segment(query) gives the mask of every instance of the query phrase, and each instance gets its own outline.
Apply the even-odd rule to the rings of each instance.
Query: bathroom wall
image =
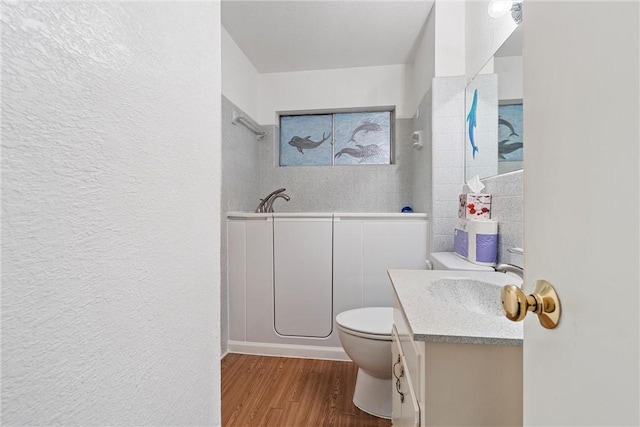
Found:
[[[432,169],[432,186],[433,206],[431,222],[432,230],[432,252],[453,250],[453,232],[457,216],[461,184],[464,182],[464,169],[465,141],[464,130],[465,120],[464,111],[465,79],[464,75],[455,77],[437,77],[433,79],[433,85],[432,114],[433,118]]]
[[[415,154],[412,144],[413,121],[409,119],[395,119],[395,163],[391,165],[366,165],[311,167],[277,167],[276,147],[278,143],[277,126],[264,126],[268,133],[260,144],[260,193],[262,197],[277,188],[284,187],[291,198],[289,202],[279,199],[274,203],[274,211],[279,212],[399,212],[403,206],[412,204],[413,186],[412,180],[414,164],[412,158]]]
[[[474,142],[478,149],[474,155],[469,141],[468,122],[464,130],[465,142],[465,176],[467,180],[476,175],[483,177],[497,175],[499,171],[498,150],[498,87],[499,83],[497,74],[479,74],[469,84],[465,91],[464,119],[466,123],[466,115],[470,111],[476,89],[477,90],[476,123],[474,130]]]
[[[424,144],[422,148],[415,150],[412,156],[413,162],[413,199],[414,207],[415,211],[432,213],[432,170],[433,148],[432,119],[432,92],[430,88],[424,95],[413,119],[414,126],[414,130],[423,132]]]
[[[466,32],[464,19],[466,6],[470,2],[463,0],[436,0],[433,10],[435,11],[435,77],[444,77],[464,75],[465,71],[465,36]]]
[[[514,30],[517,26],[513,20],[509,12],[498,18],[490,17],[487,12],[489,0],[465,1],[465,10],[463,14],[465,18],[465,38],[466,48],[465,63],[466,77],[469,79],[478,74],[485,65],[488,59],[492,57],[496,51]]]
[[[256,69],[243,52],[237,45],[223,26],[221,39],[222,47],[222,92],[225,97],[232,100],[236,105],[250,116],[255,119],[259,118],[260,82],[260,75]]]
[[[507,57],[495,57],[493,61],[494,67],[494,71],[498,76],[499,85],[498,86],[498,100],[506,100],[523,99],[523,75],[522,68],[523,64],[522,60],[522,56],[509,56]]]
[[[435,17],[436,13],[434,4],[426,21],[419,38],[416,47],[412,70],[413,76],[413,88],[412,111],[415,113],[422,105],[425,95],[431,88],[432,80],[435,75],[436,47],[435,33],[436,29]]]
[[[260,74],[260,114],[256,119],[260,124],[267,125],[277,124],[275,112],[344,108],[357,108],[377,106],[396,106],[396,118],[411,118],[414,112],[413,99],[413,68],[409,65],[401,64],[397,65],[379,66],[295,72],[271,73]]]
[[[1,425],[220,425],[219,299],[220,99],[220,14],[218,2],[3,2],[2,7],[2,321]]]
[[[228,310],[227,303],[228,299],[227,272],[227,227],[226,216],[228,211],[254,211],[261,197],[260,190],[260,146],[264,142],[256,139],[256,135],[244,126],[232,124],[232,115],[233,109],[246,114],[242,109],[235,105],[224,96],[222,96],[222,186],[220,212],[222,220],[220,224],[221,240],[221,291],[220,295],[222,303],[220,316],[221,320],[221,354],[226,353],[228,338]]]
[[[509,263],[523,267],[523,255],[508,253],[507,248],[523,248],[523,170],[518,171],[483,179],[482,182],[485,186],[483,193],[492,194],[492,219],[499,220],[499,240],[498,263]],[[465,184],[461,191],[469,191]]]

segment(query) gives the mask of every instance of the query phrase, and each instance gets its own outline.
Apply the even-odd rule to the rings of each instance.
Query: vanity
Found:
[[[392,332],[393,394],[393,426],[443,426],[447,425],[510,426],[522,425],[522,346],[523,324],[508,321],[501,312],[500,289],[507,284],[521,285],[521,279],[514,275],[495,272],[444,271],[434,270],[388,270],[394,292],[394,323]]]

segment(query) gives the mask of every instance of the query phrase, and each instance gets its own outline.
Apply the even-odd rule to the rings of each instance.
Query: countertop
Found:
[[[521,285],[522,281],[518,276],[508,273],[435,270],[389,270],[388,272],[396,295],[404,312],[410,331],[415,341],[504,345],[522,346],[523,330],[523,322],[511,322],[501,313],[500,290],[504,285],[511,284]],[[468,278],[487,283],[486,292],[475,295],[474,289],[462,286],[449,292],[444,285],[455,284],[459,278]],[[452,279],[445,282],[439,279]]]

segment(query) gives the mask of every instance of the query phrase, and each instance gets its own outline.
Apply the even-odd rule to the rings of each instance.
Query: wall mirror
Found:
[[[522,113],[523,98],[522,87],[522,63],[523,23],[520,23],[487,61],[483,69],[469,81],[465,93],[465,176],[467,180],[478,174],[481,179],[522,169],[523,144]]]

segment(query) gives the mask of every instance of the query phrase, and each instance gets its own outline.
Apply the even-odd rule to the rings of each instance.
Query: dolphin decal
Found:
[[[518,136],[520,135],[516,133],[514,128],[512,124],[508,121],[499,117],[498,124],[501,125],[507,126],[507,128],[511,131],[511,135],[510,133],[509,137],[514,136]]]
[[[476,115],[477,101],[478,91],[479,90],[475,89],[473,97],[472,105],[466,120],[469,122],[468,128],[469,138],[472,149],[472,156],[475,160],[475,155],[478,150],[479,152],[477,145],[475,144],[474,129],[476,126]]]
[[[499,141],[498,149],[499,159],[506,159],[505,155],[513,152],[524,147],[522,142],[517,142],[509,143],[509,139],[506,139]]]
[[[366,146],[356,145],[357,148],[345,148],[336,153],[334,157],[337,158],[341,157],[342,154],[347,154],[353,157],[361,159],[359,163],[361,163],[370,157],[384,153],[376,144],[371,144]]]
[[[298,136],[294,136],[288,143],[290,145],[297,148],[300,153],[304,155],[303,149],[312,149],[316,148],[326,141],[331,137],[331,131],[326,137],[323,131],[323,136],[321,141],[315,142],[310,140],[311,136],[306,136],[304,139]]]
[[[380,131],[382,130],[381,126],[376,123],[373,123],[369,121],[364,121],[362,125],[358,126],[353,132],[351,138],[346,142],[348,143],[355,140],[354,138],[357,133],[363,131],[366,133],[371,132],[375,132]]]

